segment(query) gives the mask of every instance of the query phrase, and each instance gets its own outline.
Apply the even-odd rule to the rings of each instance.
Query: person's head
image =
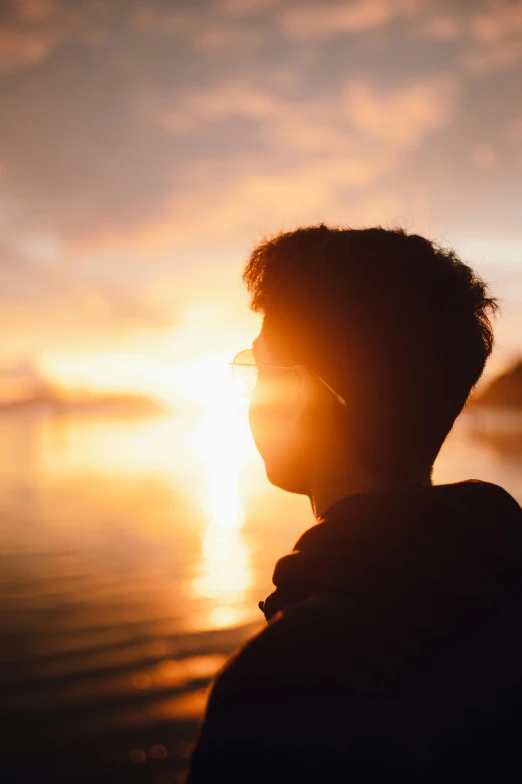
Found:
[[[271,482],[293,492],[307,493],[313,462],[330,454],[342,456],[388,484],[420,481],[427,476],[446,437],[483,370],[492,349],[493,335],[489,315],[496,307],[483,281],[452,252],[402,230],[331,228],[321,225],[284,233],[260,244],[253,252],[243,273],[254,311],[264,316],[261,332],[253,347],[257,364],[293,366],[295,371],[260,370],[249,413],[252,430]],[[347,403],[343,407],[321,380],[326,381]]]

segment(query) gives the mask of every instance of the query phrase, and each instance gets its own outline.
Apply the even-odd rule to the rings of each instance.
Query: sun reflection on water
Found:
[[[200,572],[193,584],[193,590],[198,597],[209,600],[208,622],[213,626],[228,626],[239,622],[245,616],[242,606],[252,582],[250,554],[242,534],[244,519],[244,505],[240,490],[241,471],[246,461],[255,451],[248,427],[246,412],[246,402],[238,398],[229,370],[224,363],[212,363],[210,368],[197,365],[185,375],[185,384],[197,386],[197,392],[201,395],[201,374],[205,374],[207,385],[212,378],[205,416],[191,429],[188,439],[192,453],[204,464],[206,479],[206,491],[201,501],[208,522],[202,545],[202,560]]]
[[[204,357],[186,365],[168,369],[169,383],[179,403],[169,415],[143,420],[122,418],[116,421],[68,415],[37,418],[27,424],[27,453],[24,457],[25,472],[32,470],[37,481],[54,486],[63,481],[80,484],[82,491],[88,481],[94,496],[107,511],[110,503],[118,504],[121,492],[130,499],[124,506],[124,530],[133,532],[125,546],[117,548],[122,557],[132,557],[134,538],[153,548],[156,535],[183,536],[176,528],[187,528],[187,548],[195,546],[177,590],[189,597],[187,625],[205,629],[238,625],[254,610],[248,602],[253,580],[250,543],[243,531],[245,516],[241,478],[248,480],[256,452],[248,426],[247,403],[238,393],[225,357]],[[196,512],[192,518],[177,507],[162,513],[154,498],[164,485],[185,498],[187,509]],[[25,426],[17,425],[12,434],[14,447],[18,445]],[[9,461],[0,461],[0,479],[9,474]],[[199,547],[196,538],[200,532],[198,506],[205,520]],[[83,529],[68,526],[71,531],[81,538]],[[4,428],[4,442],[9,434],[9,419]],[[145,519],[140,510],[150,506]],[[156,564],[164,562],[158,554]],[[171,563],[166,553],[165,563]],[[137,563],[142,563],[138,552]]]

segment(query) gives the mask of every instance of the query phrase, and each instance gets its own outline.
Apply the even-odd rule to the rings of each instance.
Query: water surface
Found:
[[[222,413],[182,415],[145,420],[112,420],[35,411],[0,417],[0,686],[3,696],[0,718],[3,754],[14,780],[31,780],[43,767],[58,781],[180,781],[205,701],[207,683],[232,650],[264,624],[256,603],[270,592],[273,565],[313,520],[307,501],[270,487],[246,431],[246,422]],[[514,418],[496,420],[483,413],[464,416],[448,441],[436,466],[436,483],[478,478],[500,483],[522,501],[522,440]]]

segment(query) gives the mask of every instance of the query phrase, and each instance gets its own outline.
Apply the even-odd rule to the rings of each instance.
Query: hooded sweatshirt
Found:
[[[214,781],[380,781],[391,775],[410,781],[465,781],[485,775],[499,781],[522,780],[522,758],[519,754],[522,696],[522,510],[510,495],[494,484],[472,481],[433,487],[412,486],[391,491],[355,495],[338,502],[298,540],[293,551],[278,561],[273,578],[275,589],[260,606],[270,623],[232,658],[215,681],[200,737],[192,758],[189,784]]]

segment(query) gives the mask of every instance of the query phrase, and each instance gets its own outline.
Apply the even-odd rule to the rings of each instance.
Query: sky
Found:
[[[255,337],[259,319],[249,313],[240,278],[242,265],[253,247],[265,235],[318,221],[346,226],[397,225],[453,247],[489,281],[502,306],[493,370],[506,366],[522,349],[522,0],[447,1],[439,0],[60,0],[0,0],[0,314],[0,373],[11,385],[44,376],[63,385],[154,390],[168,383],[169,371],[201,358],[232,356]]]

